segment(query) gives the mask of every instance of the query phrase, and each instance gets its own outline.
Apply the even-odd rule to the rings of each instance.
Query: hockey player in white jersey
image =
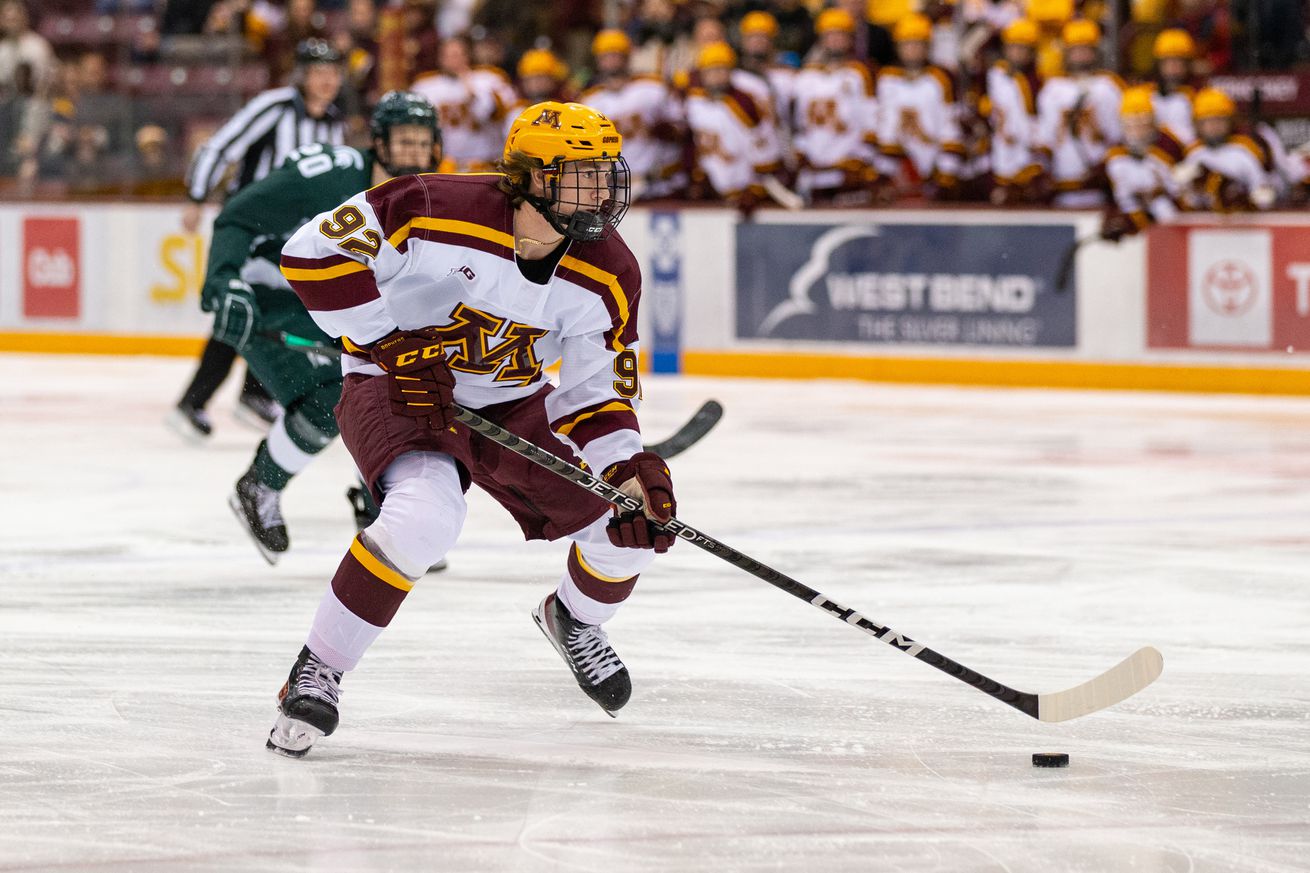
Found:
[[[1153,42],[1153,55],[1155,62],[1155,75],[1152,93],[1152,102],[1156,124],[1169,132],[1185,146],[1190,146],[1196,139],[1192,114],[1192,105],[1195,93],[1190,84],[1192,62],[1196,52],[1195,44],[1188,32],[1177,28],[1162,30]]]
[[[1031,19],[1021,18],[1008,23],[1002,30],[1003,58],[988,70],[986,85],[990,107],[991,153],[994,182],[992,201],[998,205],[1036,202],[1045,199],[1045,172],[1035,151],[1037,132],[1036,97],[1039,92],[1036,68],[1037,25]]]
[[[884,67],[878,74],[876,91],[877,115],[876,139],[879,156],[878,169],[880,176],[894,179],[908,171],[910,187],[917,189],[926,182],[937,196],[947,195],[958,185],[964,152],[958,121],[958,108],[950,75],[943,69],[928,62],[929,45],[932,37],[932,24],[926,16],[912,13],[900,18],[892,32],[901,65]]]
[[[633,175],[633,201],[674,196],[687,187],[687,177],[683,164],[682,142],[685,128],[681,105],[668,85],[656,76],[630,75],[629,64],[632,48],[630,39],[620,30],[601,30],[593,40],[592,51],[596,68],[596,78],[578,99],[610,118],[624,137],[625,157]]]
[[[465,522],[465,491],[475,483],[513,516],[527,539],[570,540],[562,577],[534,611],[534,619],[587,695],[611,715],[624,706],[632,692],[629,675],[602,628],[632,592],[639,574],[674,541],[660,525],[677,512],[670,475],[662,458],[643,450],[636,412],[641,395],[637,330],[641,283],[639,263],[614,230],[627,210],[629,185],[621,135],[608,119],[584,105],[546,102],[521,113],[505,144],[499,174],[406,176],[374,187],[308,222],[283,248],[282,270],[321,330],[343,340],[345,383],[336,413],[344,443],[382,509],[376,521],[353,540],[324,594],[308,635],[278,698],[279,717],[266,745],[274,752],[297,758],[338,726],[339,686],[344,672],[354,669],[431,563],[453,546]],[[644,503],[644,512],[615,514],[613,506],[475,433],[454,419],[453,403],[469,408],[572,463],[586,465]],[[544,369],[560,363],[557,388]]]
[[[727,43],[713,43],[701,49],[696,62],[696,80],[686,93],[686,115],[694,146],[693,189],[698,181],[708,185],[714,195],[747,212],[766,197],[764,179],[781,171],[781,149],[767,94],[751,93],[733,83],[737,55]]]
[[[522,55],[516,67],[517,85],[517,100],[505,118],[506,136],[519,114],[530,105],[546,101],[569,102],[572,96],[568,81],[569,74],[568,65],[550,49],[530,49]]]
[[[799,169],[798,186],[802,195],[816,202],[869,203],[877,181],[875,142],[876,108],[872,71],[854,56],[855,20],[843,9],[825,9],[818,17],[814,26],[818,36],[817,61],[804,67],[796,76],[793,109],[793,144]]]
[[[1175,177],[1182,189],[1183,201],[1188,208],[1201,211],[1234,212],[1271,209],[1278,199],[1278,182],[1271,156],[1265,147],[1251,137],[1234,132],[1235,105],[1229,96],[1215,88],[1204,88],[1195,96],[1194,111],[1198,140],[1187,151],[1184,159],[1175,170]]]
[[[1038,97],[1038,146],[1048,161],[1055,192],[1055,205],[1084,208],[1101,206],[1105,201],[1103,183],[1095,172],[1102,164],[1109,147],[1120,141],[1119,111],[1124,83],[1113,72],[1098,69],[1100,29],[1094,22],[1079,18],[1068,23],[1062,31],[1065,47],[1065,73],[1044,83]]]
[[[1106,156],[1106,173],[1111,186],[1112,204],[1102,223],[1101,238],[1116,242],[1126,236],[1140,232],[1151,224],[1171,222],[1178,215],[1180,192],[1172,171],[1182,158],[1183,147],[1171,132],[1157,126],[1152,103],[1154,91],[1149,85],[1127,89],[1124,95],[1120,114],[1124,140],[1122,145],[1112,146]]]
[[[779,121],[781,135],[786,139],[790,138],[790,119],[797,72],[796,68],[778,62],[774,43],[779,31],[778,21],[770,13],[757,10],[744,15],[739,25],[741,47],[740,68],[764,79],[769,87],[773,101],[774,115]]]
[[[498,158],[504,130],[503,119],[516,99],[512,86],[502,72],[489,68],[472,68],[469,43],[462,37],[450,37],[442,41],[439,51],[440,71],[419,75],[410,89],[428,100],[437,110],[443,132],[446,156],[457,172],[477,172],[490,170]]]

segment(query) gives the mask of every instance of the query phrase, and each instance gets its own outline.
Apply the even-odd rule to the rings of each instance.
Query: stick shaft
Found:
[[[1034,718],[1038,717],[1038,696],[1012,689],[937,652],[835,601],[794,579],[736,550],[675,518],[663,525],[668,531],[702,549],[883,642],[902,652],[906,653]],[[470,411],[455,404],[455,419],[505,448],[528,459],[625,510],[641,512],[642,504],[613,486]]]

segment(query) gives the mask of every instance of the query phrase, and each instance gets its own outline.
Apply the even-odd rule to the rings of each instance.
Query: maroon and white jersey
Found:
[[[992,132],[991,143],[992,168],[999,184],[1026,183],[1040,168],[1034,151],[1037,135],[1037,121],[1035,96],[1037,91],[1035,77],[1013,67],[1005,61],[999,61],[989,69],[986,81],[987,93],[991,106],[989,121]]]
[[[876,105],[872,72],[863,64],[854,60],[825,65],[806,66],[796,75],[793,89],[794,147],[803,165],[812,168],[834,168],[853,161],[863,164],[872,164],[874,156]]]
[[[1051,175],[1057,190],[1057,205],[1092,206],[1100,202],[1100,193],[1092,189],[1092,171],[1103,161],[1110,146],[1122,140],[1119,112],[1124,84],[1115,74],[1107,72],[1096,72],[1086,75],[1053,77],[1043,85],[1038,96],[1038,145],[1049,157]],[[1060,200],[1069,195],[1086,195],[1079,199]]]
[[[682,171],[682,149],[676,134],[683,125],[681,104],[663,81],[651,76],[636,76],[619,82],[603,84],[584,91],[577,100],[609,118],[623,137],[623,155],[629,166],[633,182],[633,200],[666,196],[685,186],[685,175]]]
[[[1141,152],[1134,152],[1121,145],[1111,147],[1106,157],[1106,173],[1111,185],[1114,205],[1117,210],[1129,216],[1140,229],[1152,223],[1170,222],[1177,216],[1180,188],[1173,176],[1173,169],[1182,157],[1183,147],[1170,132],[1162,130],[1149,148]]]
[[[769,105],[771,97],[768,93],[754,95],[734,87],[721,94],[715,94],[697,86],[689,90],[686,99],[687,121],[693,135],[696,166],[706,177],[715,191],[724,196],[734,195],[760,182],[761,175],[778,170],[782,153],[777,130]]]
[[[1189,146],[1196,141],[1193,113],[1193,101],[1195,94],[1192,88],[1184,86],[1167,94],[1162,92],[1157,82],[1152,89],[1151,98],[1156,124],[1166,130],[1184,146]]]
[[[459,77],[441,73],[422,76],[412,84],[410,90],[427,99],[436,110],[441,127],[444,156],[452,160],[459,171],[477,171],[491,169],[502,155],[505,129],[502,120],[516,98],[509,82],[500,72],[478,67]]]
[[[901,158],[908,158],[921,179],[927,179],[937,174],[953,178],[959,178],[964,153],[958,121],[958,113],[950,75],[943,69],[930,64],[918,72],[895,66],[888,66],[879,71],[876,89],[878,116],[876,131],[877,146],[881,157],[880,172],[894,176]]]
[[[474,409],[526,398],[548,384],[544,369],[560,361],[559,386],[545,400],[552,429],[571,444],[594,469],[601,470],[642,450],[636,414],[639,399],[637,315],[641,284],[639,265],[617,234],[602,242],[572,242],[545,285],[532,282],[521,273],[514,253],[513,208],[497,186],[499,174],[453,175],[425,174],[397,178],[357,195],[304,225],[283,247],[283,272],[321,330],[344,341],[343,370],[347,373],[382,374],[363,349],[395,331],[434,327],[443,335],[445,352],[456,379],[455,402]]]

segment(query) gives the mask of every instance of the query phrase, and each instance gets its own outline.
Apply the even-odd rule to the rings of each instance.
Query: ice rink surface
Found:
[[[648,378],[642,419],[649,438],[662,439],[711,396],[728,410],[719,429],[672,464],[682,519],[967,665],[1028,692],[1077,685],[1145,643],[1163,651],[1166,671],[1154,686],[1114,709],[1059,726],[1038,723],[684,543],[652,568],[609,631],[634,676],[634,700],[614,721],[585,699],[528,616],[563,568],[562,546],[522,543],[507,515],[478,494],[447,574],[426,577],[343,689],[342,727],[299,762],[263,750],[280,688],[322,591],[354,532],[344,495],[352,467],[339,444],[289,487],[284,503],[294,550],[274,569],[262,562],[224,503],[259,437],[231,417],[236,379],[213,404],[218,432],[206,447],[187,446],[160,422],[190,374],[190,360],[0,356],[0,871],[716,871],[1299,871],[1310,869],[1310,408],[1304,400],[896,387],[856,384]],[[1034,770],[1032,751],[1069,752],[1068,770]]]

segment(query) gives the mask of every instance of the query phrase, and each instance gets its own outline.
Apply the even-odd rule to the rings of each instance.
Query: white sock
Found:
[[[285,413],[274,422],[266,436],[266,440],[270,457],[280,468],[293,475],[300,472],[310,464],[314,457],[294,444],[286,429],[286,418]]]
[[[353,670],[357,666],[363,655],[381,633],[384,628],[370,624],[350,611],[337,597],[329,585],[318,607],[307,641],[309,649],[329,666],[336,670],[345,671]]]
[[[616,615],[622,603],[604,603],[588,596],[579,590],[569,573],[565,572],[557,590],[557,595],[575,619],[587,624],[598,625],[608,621]]]

